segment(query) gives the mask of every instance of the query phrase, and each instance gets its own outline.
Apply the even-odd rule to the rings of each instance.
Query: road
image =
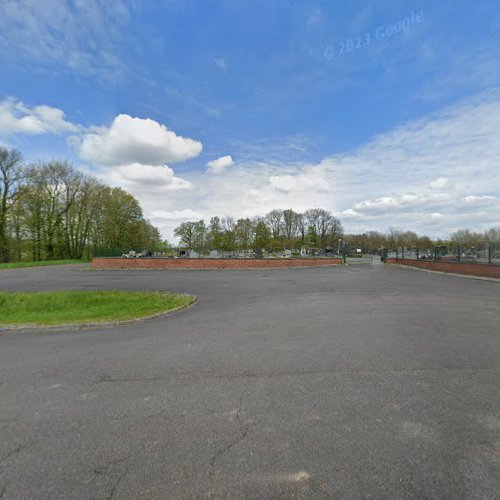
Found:
[[[0,271],[0,290],[108,289],[177,291],[197,294],[199,301],[193,308],[167,317],[122,327],[71,332],[28,331],[0,334],[0,498],[105,498],[441,498],[499,498],[500,484],[500,284],[380,265],[361,264],[343,267],[228,271],[94,271],[75,266]]]

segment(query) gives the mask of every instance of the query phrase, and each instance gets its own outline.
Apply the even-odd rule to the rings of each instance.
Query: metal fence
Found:
[[[424,249],[408,248],[400,247],[388,253],[388,258],[438,261],[462,263],[475,263],[489,265],[500,265],[500,243],[485,242],[474,246],[457,244],[449,245],[445,245]]]
[[[132,248],[128,247],[124,248],[115,247],[111,248],[108,247],[96,248],[92,250],[92,257],[120,257],[124,256],[135,257],[165,257],[171,255],[164,252],[151,251],[143,249],[137,248]]]

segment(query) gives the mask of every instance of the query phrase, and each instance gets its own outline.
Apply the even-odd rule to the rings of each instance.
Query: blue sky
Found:
[[[500,115],[500,12],[495,1],[464,2],[399,1],[361,2],[273,0],[223,1],[74,1],[0,0],[0,142],[23,150],[26,160],[68,158],[81,169],[99,175],[106,183],[123,186],[139,198],[147,215],[168,238],[180,220],[218,215],[255,216],[277,207],[301,210],[320,205],[341,217],[348,232],[395,227],[444,236],[462,226],[480,230],[500,224],[500,138],[498,134]]]

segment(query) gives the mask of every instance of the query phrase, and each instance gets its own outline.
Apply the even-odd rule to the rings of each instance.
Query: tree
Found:
[[[273,239],[278,239],[281,234],[282,225],[283,221],[283,210],[279,209],[274,209],[265,216],[265,219],[271,231]]]
[[[337,248],[339,239],[343,238],[344,234],[343,231],[343,227],[341,221],[337,218],[331,215],[327,225],[327,231],[325,240],[327,245],[332,248]]]
[[[468,248],[478,248],[484,238],[482,234],[465,229],[462,229],[457,231],[452,234],[450,239],[452,244],[456,247],[461,248],[461,247]]]
[[[417,248],[418,244],[418,236],[415,232],[409,231],[405,231],[401,236],[401,240],[403,247],[409,249],[413,249]]]
[[[297,234],[299,227],[299,223],[300,215],[291,209],[287,209],[283,211],[282,216],[283,224],[282,222],[283,231],[284,235],[287,240],[292,240]]]
[[[263,249],[267,248],[271,240],[271,232],[269,228],[263,220],[259,220],[255,225],[254,249],[256,250]]]
[[[215,216],[210,219],[208,230],[208,244],[210,249],[215,250],[220,250],[223,245],[223,240],[224,234],[221,221],[219,217]]]
[[[189,221],[181,223],[178,227],[174,229],[174,235],[180,239],[182,244],[188,249],[194,249],[195,241],[196,237],[195,232],[196,234],[196,222]]]
[[[396,250],[401,245],[402,241],[402,232],[399,230],[392,228],[391,227],[388,237],[388,243],[391,250]]]
[[[0,260],[7,260],[13,255],[18,261],[29,251],[31,260],[67,258],[80,258],[90,255],[91,249],[96,250],[100,247],[137,250],[163,248],[160,233],[150,222],[144,219],[139,202],[130,194],[119,188],[109,188],[92,176],[84,175],[68,162],[62,161],[41,162],[24,167],[21,162],[21,155],[17,151],[0,148]]]
[[[335,247],[338,243],[338,239],[343,236],[343,231],[341,221],[333,216],[331,213],[323,209],[317,208],[307,210],[304,214],[305,221],[306,221],[309,228],[313,226],[315,236],[317,240],[317,245],[323,248],[329,247]]]
[[[0,147],[0,262],[8,262],[10,257],[7,229],[9,212],[16,202],[19,194],[20,182],[22,178],[23,174],[22,158],[20,152]]]
[[[253,243],[254,235],[254,223],[248,218],[238,220],[234,229],[236,243],[238,248],[242,250],[246,250],[252,247]]]
[[[100,215],[100,233],[99,237],[101,245],[108,248],[127,249],[135,249],[140,250],[140,228],[139,224],[143,219],[142,210],[138,201],[130,194],[120,188],[106,188],[102,198],[102,212]]]
[[[297,214],[298,218],[297,216],[298,229],[300,236],[300,242],[303,246],[306,242],[306,233],[308,228],[304,214]]]
[[[100,210],[103,199],[106,193],[106,187],[100,183],[93,177],[87,176],[82,177],[78,191],[72,204],[67,209],[65,223],[65,234],[66,248],[68,256],[73,259],[81,259],[90,242],[92,231],[92,227]]]
[[[207,238],[207,229],[203,220],[198,220],[194,225],[194,235],[193,247],[196,251],[201,253],[205,250],[206,246]]]
[[[485,232],[485,237],[484,235],[485,240],[486,240],[491,243],[496,243],[500,242],[500,228],[491,228]]]
[[[306,244],[311,248],[316,248],[318,244],[318,236],[315,228],[314,225],[310,225],[308,228],[306,236]]]

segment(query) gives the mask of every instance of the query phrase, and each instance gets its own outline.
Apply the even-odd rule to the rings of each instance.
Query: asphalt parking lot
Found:
[[[0,290],[110,289],[192,292],[200,299],[193,308],[167,317],[121,327],[68,332],[30,331],[0,334],[0,497],[7,498],[415,498],[498,498],[500,487],[500,284],[379,265],[360,264],[344,267],[227,271],[83,271],[79,265],[0,271]]]

